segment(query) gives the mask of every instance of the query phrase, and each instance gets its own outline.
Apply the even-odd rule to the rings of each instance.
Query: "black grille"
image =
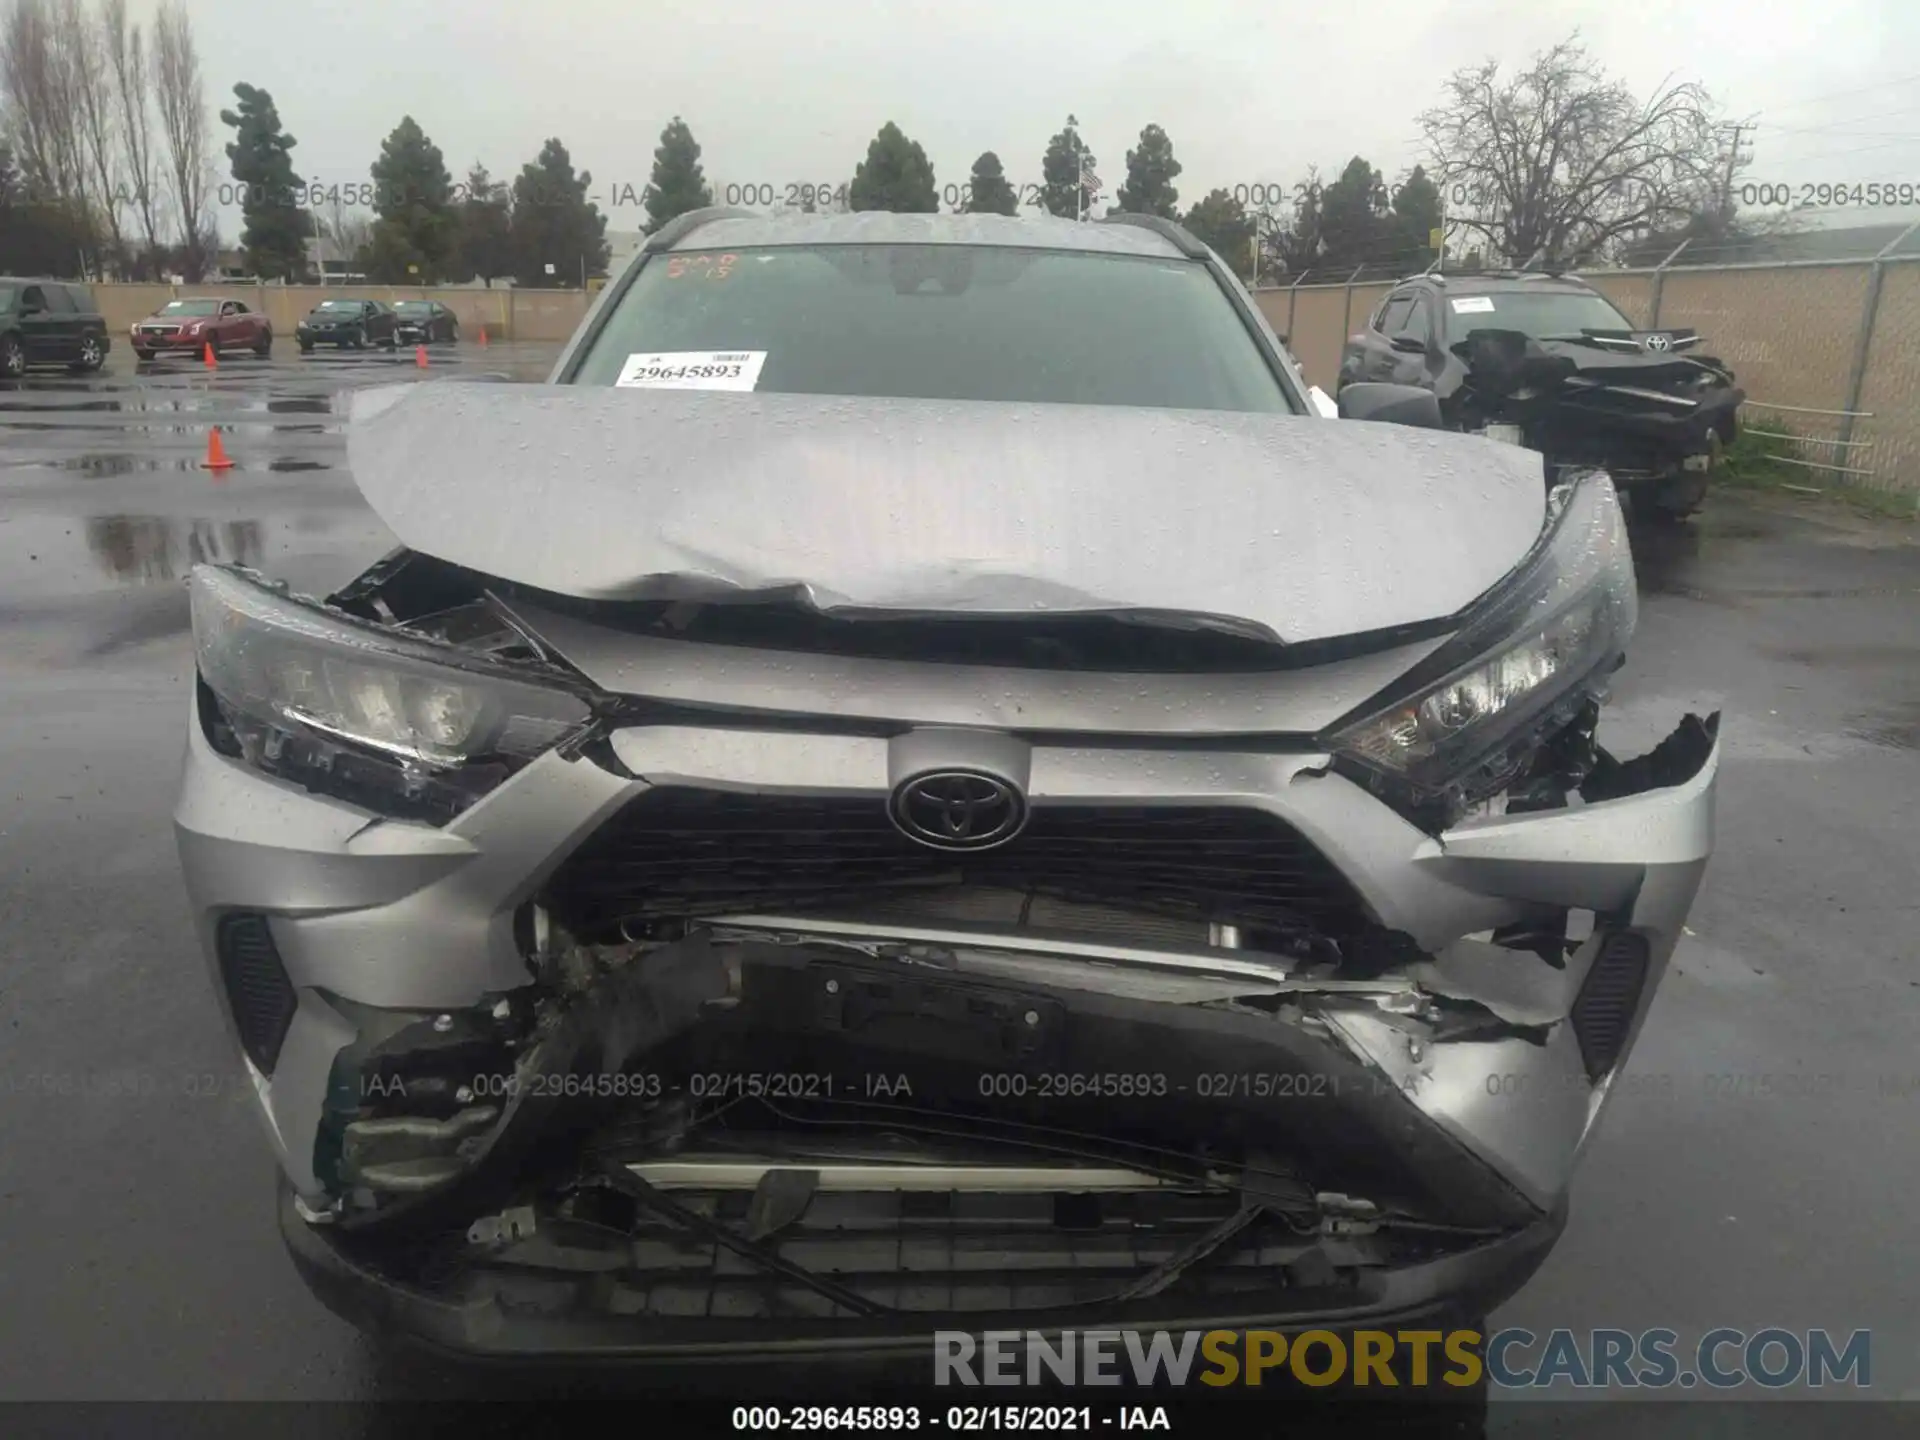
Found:
[[[1572,1011],[1572,1023],[1589,1077],[1597,1080],[1613,1068],[1623,1051],[1644,985],[1650,958],[1646,939],[1636,934],[1625,933],[1608,936],[1584,981]]]
[[[599,934],[630,920],[827,906],[944,885],[992,887],[1226,923],[1287,929],[1306,921],[1339,932],[1360,921],[1362,906],[1344,877],[1299,833],[1269,813],[1242,807],[1035,806],[1025,831],[1003,847],[968,856],[924,848],[894,830],[882,798],[760,796],[664,786],[644,793],[598,831],[556,872],[547,898],[555,914],[583,937]]]
[[[263,1073],[271,1076],[297,1005],[296,995],[277,952],[265,916],[231,915],[220,921],[215,940],[219,967],[243,1050]]]

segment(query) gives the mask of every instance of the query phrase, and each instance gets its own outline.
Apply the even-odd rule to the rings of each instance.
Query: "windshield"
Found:
[[[1203,265],[1189,260],[996,247],[929,245],[835,245],[676,253],[646,261],[575,369],[573,384],[615,385],[630,357],[744,355],[758,372],[742,387],[777,393],[1039,402],[1293,413],[1294,407],[1225,292]]]
[[[416,301],[404,301],[394,305],[395,313],[405,315],[425,315],[431,313],[432,308],[430,302]]]
[[[1476,329],[1493,328],[1517,331],[1537,339],[1553,336],[1578,336],[1582,330],[1631,330],[1635,327],[1617,308],[1597,294],[1566,290],[1504,291],[1478,295],[1447,294],[1448,335],[1457,339]]]
[[[179,300],[168,303],[159,313],[168,316],[209,316],[218,314],[219,302],[208,300]]]

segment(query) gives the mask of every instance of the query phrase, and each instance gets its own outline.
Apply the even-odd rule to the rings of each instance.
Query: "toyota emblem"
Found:
[[[1665,333],[1655,333],[1645,336],[1645,348],[1651,352],[1663,352],[1669,350],[1671,346],[1671,338]]]
[[[891,820],[904,835],[922,844],[943,850],[970,850],[991,848],[1012,838],[1023,827],[1028,811],[1023,797],[1011,783],[985,772],[972,770],[944,770],[915,776],[901,783],[893,793]]]

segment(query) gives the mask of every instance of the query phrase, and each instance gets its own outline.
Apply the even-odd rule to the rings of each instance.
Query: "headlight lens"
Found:
[[[1509,579],[1452,640],[1395,688],[1328,733],[1328,747],[1411,791],[1416,801],[1472,789],[1475,775],[1497,775],[1556,720],[1571,717],[1599,687],[1625,649],[1637,620],[1637,595],[1629,546],[1614,486],[1603,472],[1582,472],[1553,493],[1542,539]]]
[[[231,571],[202,565],[191,572],[191,608],[200,675],[243,758],[260,768],[395,814],[456,812],[516,769],[587,725],[593,712],[583,693],[528,677],[460,649],[381,630],[284,597]],[[377,803],[382,791],[391,791],[390,803]]]

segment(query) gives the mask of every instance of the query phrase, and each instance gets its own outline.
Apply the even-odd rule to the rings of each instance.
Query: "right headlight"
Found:
[[[1537,741],[1603,691],[1605,679],[1618,664],[1637,621],[1637,591],[1629,546],[1615,488],[1604,472],[1586,471],[1556,489],[1549,498],[1549,518],[1539,541],[1503,584],[1473,608],[1456,636],[1393,687],[1330,729],[1323,739],[1333,752],[1357,763],[1416,803],[1476,797],[1511,774]]]

